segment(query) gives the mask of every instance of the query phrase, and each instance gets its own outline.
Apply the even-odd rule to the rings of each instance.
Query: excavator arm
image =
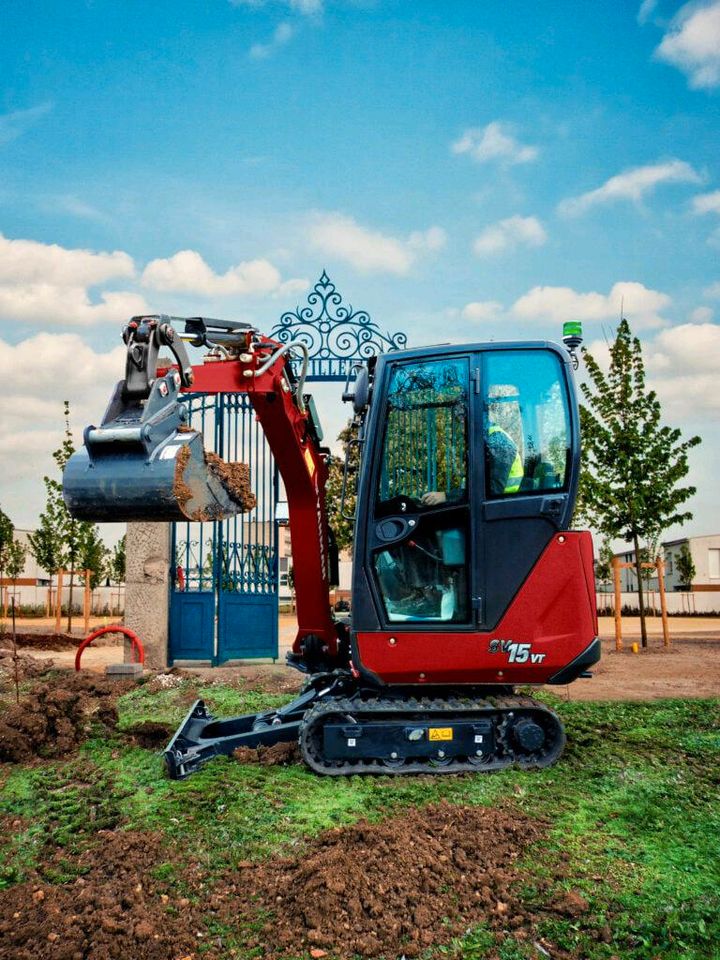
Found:
[[[303,344],[280,344],[247,325],[203,318],[179,318],[164,316],[134,317],[122,332],[127,348],[126,378],[118,383],[100,427],[90,426],[84,432],[84,447],[70,458],[63,477],[64,497],[71,515],[92,522],[218,520],[254,508],[247,465],[229,464],[204,449],[202,435],[189,425],[187,405],[181,401],[181,394],[189,391],[210,394],[247,393],[271,449],[287,491],[293,552],[299,630],[293,649],[294,662],[304,670],[343,664],[347,645],[338,643],[342,626],[335,622],[329,606],[330,536],[325,503],[328,452],[319,445],[318,433],[303,393],[307,351]],[[182,341],[210,349],[202,364],[191,366]],[[163,345],[173,352],[175,364],[163,366],[157,355]],[[291,355],[302,354],[302,371],[297,379],[290,365]],[[173,324],[186,324],[180,335]]]

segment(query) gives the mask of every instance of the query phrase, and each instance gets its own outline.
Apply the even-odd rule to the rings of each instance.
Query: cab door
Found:
[[[374,630],[388,624],[402,633],[433,626],[453,632],[473,630],[474,524],[471,461],[475,413],[472,388],[473,355],[446,354],[412,355],[389,364],[382,358],[376,371],[372,417],[366,431],[368,438],[364,449],[354,561],[353,624]]]
[[[570,526],[576,494],[579,465],[577,405],[568,355],[549,343],[532,349],[504,346],[490,346],[481,353],[479,435],[476,446],[482,449],[482,466],[478,471],[476,509],[481,524],[477,543],[480,604],[479,622],[485,631],[495,627],[555,533]],[[515,455],[508,471],[509,450]]]

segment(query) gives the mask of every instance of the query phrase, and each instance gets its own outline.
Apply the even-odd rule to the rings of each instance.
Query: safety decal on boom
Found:
[[[507,654],[508,663],[515,664],[541,664],[546,657],[546,653],[533,653],[531,642],[517,642],[510,640],[503,640],[497,639],[490,641],[489,650],[490,653],[503,653]]]

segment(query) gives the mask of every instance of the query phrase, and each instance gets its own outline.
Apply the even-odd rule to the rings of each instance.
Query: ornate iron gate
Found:
[[[239,461],[250,464],[253,490],[258,504],[251,512],[217,523],[174,523],[172,548],[174,560],[171,581],[169,660],[204,660],[216,665],[229,660],[251,658],[278,658],[278,596],[277,527],[275,519],[278,485],[278,475],[273,458],[246,394],[192,394],[187,397],[192,425],[204,434],[206,449],[213,450],[227,461]]]
[[[187,395],[192,425],[204,433],[206,449],[215,451],[226,460],[248,463],[258,506],[248,514],[217,523],[178,523],[173,526],[172,545],[174,561],[171,579],[169,660],[205,660],[215,665],[232,659],[278,657],[278,532],[275,517],[279,480],[272,455],[246,394]],[[389,349],[402,349],[407,343],[406,333],[383,334],[366,311],[347,305],[324,270],[308,296],[306,305],[284,313],[269,335],[281,343],[299,341],[307,345],[311,361],[306,382],[343,382],[353,362],[363,360]]]

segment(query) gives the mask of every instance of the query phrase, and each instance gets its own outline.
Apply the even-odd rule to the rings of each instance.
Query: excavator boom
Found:
[[[338,629],[329,606],[331,549],[324,500],[328,453],[317,442],[317,428],[303,394],[304,372],[296,379],[288,362],[292,353],[308,359],[304,345],[280,345],[247,325],[207,319],[153,316],[133,318],[122,333],[127,347],[126,378],[117,385],[101,425],[85,428],[84,447],[70,458],[63,475],[63,494],[69,510],[75,518],[97,522],[156,521],[213,521],[251,510],[255,505],[246,464],[227,463],[204,448],[202,435],[190,427],[182,393],[248,393],[287,489],[291,531],[296,555],[303,560],[295,566],[298,624],[294,652],[331,660],[338,655]],[[182,341],[211,350],[202,364],[191,366]],[[175,356],[172,368],[157,359],[160,347],[167,346]],[[180,335],[172,324],[186,326]]]

